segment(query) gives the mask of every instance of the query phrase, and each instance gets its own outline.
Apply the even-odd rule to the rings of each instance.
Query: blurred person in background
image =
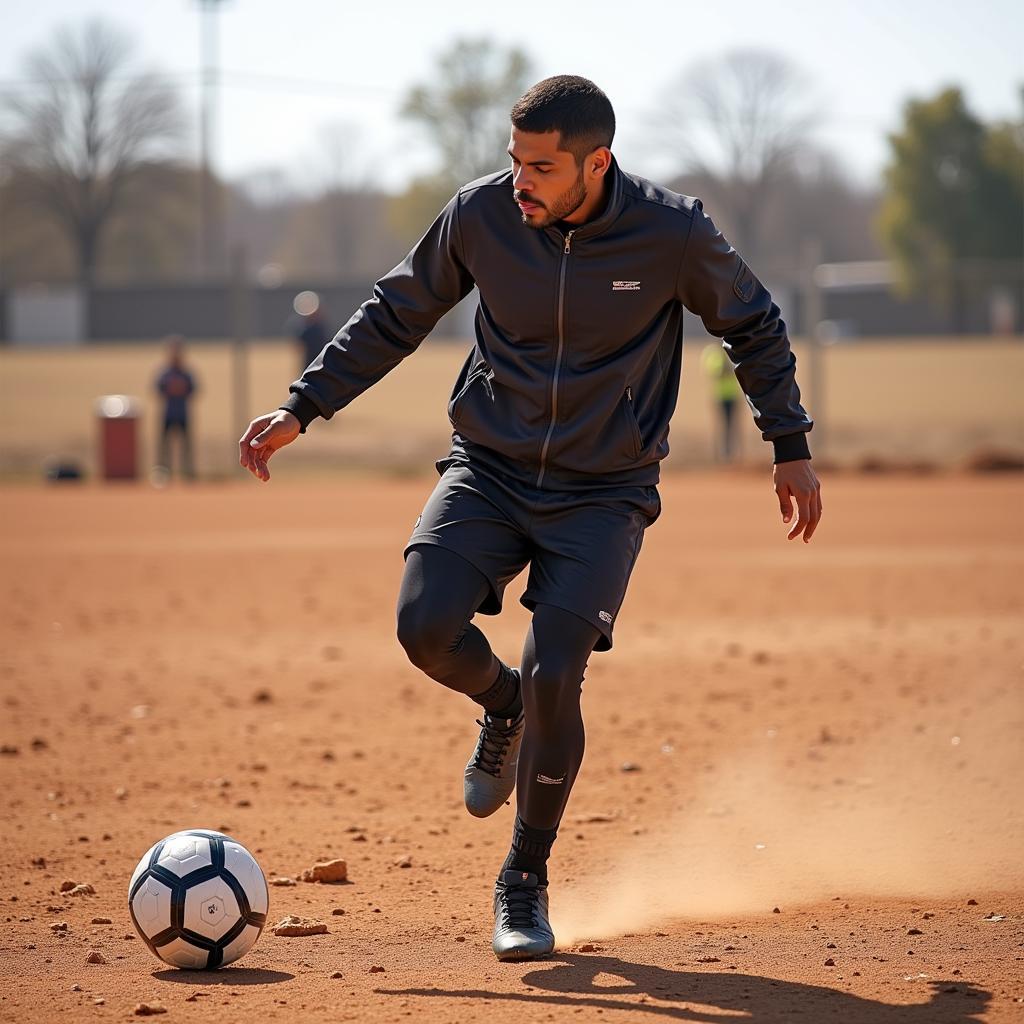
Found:
[[[331,335],[325,323],[324,312],[317,294],[311,291],[305,291],[298,294],[293,303],[294,315],[291,319],[291,330],[298,343],[299,351],[300,373],[306,369],[319,355],[330,339]]]
[[[195,475],[190,420],[190,403],[196,391],[196,381],[192,372],[184,365],[184,338],[179,335],[171,335],[165,341],[167,362],[158,374],[155,384],[155,389],[163,401],[163,406],[157,462],[154,472],[154,481],[159,483],[167,480],[172,474],[171,448],[174,444],[178,450],[179,473],[186,479],[194,481]]]
[[[710,384],[711,394],[716,408],[718,429],[715,433],[714,450],[716,461],[730,463],[735,456],[735,406],[742,393],[731,363],[721,345],[710,343],[701,351],[701,367]]]
[[[239,441],[240,464],[264,482],[269,479],[268,461],[319,417],[329,419],[418,348],[442,315],[478,286],[475,341],[447,403],[453,431],[450,453],[435,464],[441,477],[411,533],[398,603],[397,635],[411,662],[433,680],[467,696],[482,709],[481,731],[463,777],[464,805],[477,818],[496,813],[516,793],[511,845],[494,885],[492,949],[502,961],[550,954],[555,942],[548,915],[548,859],[585,751],[580,689],[591,653],[607,650],[645,531],[661,514],[658,483],[680,381],[684,306],[700,316],[709,332],[723,340],[764,439],[774,447],[774,482],[780,510],[791,539],[810,540],[821,516],[820,490],[805,437],[812,424],[800,401],[786,327],[768,292],[704,212],[701,202],[621,171],[610,150],[616,124],[611,104],[595,83],[576,76],[555,76],[532,87],[511,109],[510,168],[462,186],[403,262],[375,285],[372,295],[305,370],[280,408],[253,420]],[[518,668],[502,662],[472,618],[500,613],[505,587],[529,565],[531,574],[520,601],[533,613]],[[411,777],[399,746],[382,772],[383,784]]]

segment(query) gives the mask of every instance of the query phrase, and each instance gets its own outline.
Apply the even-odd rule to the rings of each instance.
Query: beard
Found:
[[[514,194],[514,199],[534,203],[541,205],[545,213],[535,219],[531,219],[526,215],[522,214],[522,221],[525,225],[535,229],[543,229],[571,215],[584,203],[587,197],[587,191],[581,166],[576,180],[567,190],[562,193],[551,203],[550,207],[544,207],[534,199],[519,193]]]

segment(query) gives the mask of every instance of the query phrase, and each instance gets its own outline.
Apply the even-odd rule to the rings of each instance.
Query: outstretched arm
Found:
[[[328,419],[383,377],[419,345],[443,315],[469,293],[474,282],[464,260],[459,218],[459,196],[455,195],[403,262],[376,283],[373,294],[304,371],[300,379],[291,385],[291,395],[281,406],[296,416],[303,431],[317,415]]]

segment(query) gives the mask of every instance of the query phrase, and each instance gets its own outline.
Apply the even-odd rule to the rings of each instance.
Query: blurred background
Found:
[[[1024,468],[1024,14],[1018,2],[985,0],[965,12],[922,2],[764,5],[737,0],[725,15],[702,16],[677,3],[650,2],[635,18],[619,4],[547,5],[542,11],[442,2],[359,8],[297,0],[284,7],[261,0],[43,0],[3,19],[0,60],[0,478],[223,478],[238,472],[235,441],[252,415],[277,405],[308,359],[366,298],[374,280],[398,262],[459,184],[504,166],[510,104],[534,81],[556,72],[586,74],[608,92],[620,123],[614,149],[623,168],[700,197],[721,228],[774,293],[794,339],[805,400],[816,420],[813,448],[821,463],[860,468]],[[473,296],[440,323],[420,351],[329,426],[320,422],[278,468],[285,472],[367,466],[422,472],[447,449],[446,397],[472,337]],[[727,431],[730,381],[697,320],[689,319],[681,406],[673,423],[672,467],[766,463],[767,453],[742,406]]]

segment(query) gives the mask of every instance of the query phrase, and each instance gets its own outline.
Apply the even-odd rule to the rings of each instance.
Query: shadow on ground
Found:
[[[175,983],[187,984],[193,986],[240,985],[271,985],[293,980],[295,976],[289,973],[270,970],[225,967],[214,971],[197,971],[177,969],[155,971],[151,974],[156,980]]]
[[[830,988],[731,972],[721,974],[671,970],[610,957],[572,954],[556,954],[557,963],[527,971],[521,982],[535,991],[497,992],[478,989],[464,990],[425,989],[375,990],[384,995],[482,999],[498,1002],[540,1004],[586,1009],[618,1010],[681,1021],[718,1021],[723,1010],[741,1013],[753,1024],[773,1024],[799,1014],[810,1020],[834,1019],[849,1024],[971,1024],[980,1020],[991,997],[990,993],[963,982],[935,980],[928,982],[929,1002],[895,1005],[846,993]]]

